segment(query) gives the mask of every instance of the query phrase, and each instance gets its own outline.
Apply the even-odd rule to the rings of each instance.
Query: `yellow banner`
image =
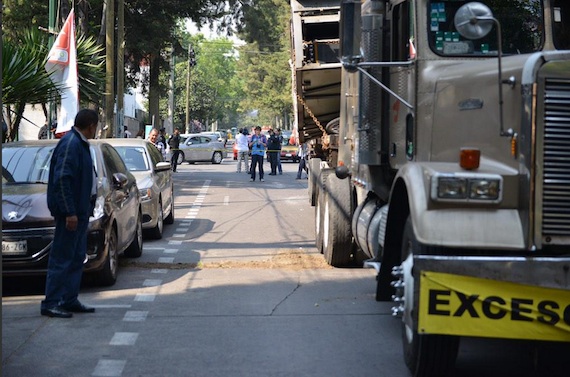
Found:
[[[417,331],[421,334],[441,334],[501,338],[542,340],[570,342],[570,290],[552,289],[493,280],[441,273],[422,271],[420,279],[419,327]]]

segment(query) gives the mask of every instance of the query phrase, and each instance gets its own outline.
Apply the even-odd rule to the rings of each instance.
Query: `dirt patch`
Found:
[[[318,254],[308,254],[302,251],[294,250],[284,250],[267,260],[243,261],[232,260],[213,262],[185,263],[166,263],[140,262],[130,259],[120,259],[120,265],[124,267],[151,268],[182,269],[187,269],[198,268],[203,269],[226,268],[226,269],[237,268],[272,269],[290,269],[294,270],[311,269],[333,269],[325,261],[322,255]]]

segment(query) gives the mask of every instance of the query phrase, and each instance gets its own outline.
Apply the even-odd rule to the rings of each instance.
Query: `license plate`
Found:
[[[286,156],[287,157],[291,157],[292,156],[291,153],[287,153]]]
[[[27,243],[26,239],[21,241],[17,241],[13,242],[3,241],[2,244],[2,254],[25,254],[27,251]]]

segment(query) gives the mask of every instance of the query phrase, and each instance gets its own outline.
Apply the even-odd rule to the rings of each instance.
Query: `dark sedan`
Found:
[[[41,140],[37,141],[24,141],[2,144],[2,272],[3,276],[45,274],[47,270],[47,263],[55,228],[55,224],[47,206],[46,195],[51,156],[58,140]],[[97,196],[94,212],[89,221],[87,250],[85,272],[93,275],[100,285],[113,285],[117,278],[119,254],[123,254],[128,257],[139,257],[142,253],[142,213],[139,192],[135,178],[128,170],[115,149],[103,140],[91,140],[91,153],[97,177]]]

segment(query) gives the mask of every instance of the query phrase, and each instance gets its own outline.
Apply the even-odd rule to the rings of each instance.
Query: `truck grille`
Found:
[[[570,79],[546,79],[545,86],[545,101],[544,134],[543,201],[542,232],[543,236],[570,236]]]

